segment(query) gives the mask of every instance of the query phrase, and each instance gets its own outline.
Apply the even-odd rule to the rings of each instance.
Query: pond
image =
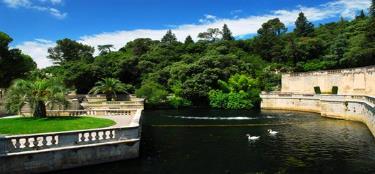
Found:
[[[235,111],[190,109],[188,110],[152,110],[144,111],[141,150],[141,158],[133,160],[127,160],[111,163],[68,170],[59,172],[63,174],[73,173],[108,174],[126,173],[131,174],[238,174],[263,173],[375,173],[375,141],[372,135],[365,125],[361,123],[320,117],[318,114],[297,112],[273,111],[258,112],[254,111]],[[249,141],[245,135],[260,136],[259,140]],[[279,132],[274,136],[268,135],[268,128]]]

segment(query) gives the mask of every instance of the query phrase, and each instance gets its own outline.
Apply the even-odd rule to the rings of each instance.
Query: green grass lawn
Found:
[[[22,117],[20,118],[14,118],[0,119],[0,134],[10,135],[25,134],[43,133],[50,132],[69,131],[74,130],[78,130],[98,128],[102,128],[114,125],[115,123],[114,121],[107,119],[88,117],[60,117],[40,118],[36,118]]]

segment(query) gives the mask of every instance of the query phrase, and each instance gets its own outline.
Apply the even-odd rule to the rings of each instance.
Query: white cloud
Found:
[[[205,13],[204,18],[199,19],[199,22],[202,23],[211,23],[216,21],[217,19],[217,17],[213,15],[207,14],[206,15]]]
[[[47,52],[48,48],[53,47],[56,45],[54,42],[48,40],[42,39],[36,39],[33,41],[28,41],[16,46],[17,48],[21,49],[24,54],[30,55],[37,64],[38,66],[38,68],[42,68],[47,67],[52,65],[54,64],[50,61],[52,60],[47,59],[48,54]]]
[[[370,4],[370,0],[339,0],[329,3],[326,4],[326,7],[331,9],[335,9],[339,11],[340,11],[340,15],[346,18],[351,18],[356,15],[356,12],[360,10],[365,10],[369,8]]]
[[[290,10],[286,10],[282,9],[273,11],[268,14],[257,16],[251,16],[240,18],[230,18],[232,19],[219,18],[213,15],[206,14],[203,19],[199,20],[200,23],[196,24],[186,24],[177,26],[172,28],[178,40],[182,41],[189,35],[196,39],[198,33],[205,31],[209,28],[221,28],[226,23],[229,27],[235,36],[241,36],[251,34],[255,34],[262,24],[263,23],[270,19],[278,17],[285,25],[290,26],[294,24],[299,12],[303,11],[310,21],[318,21],[334,17],[340,16],[352,18],[357,11],[363,9],[367,9],[370,5],[370,0],[339,0],[331,2],[315,7],[310,7],[298,6],[294,9]],[[79,38],[79,42],[96,47],[97,45],[112,44],[117,49],[121,48],[128,42],[138,38],[142,38],[161,39],[169,28],[158,30],[149,29],[123,30],[83,36]],[[41,68],[52,64],[45,58],[47,54],[47,49],[46,45],[54,45],[50,43],[44,43],[36,41],[32,41],[30,42],[25,42],[21,44],[22,50],[26,49],[25,53],[29,53],[33,57],[37,57],[36,61]],[[33,49],[39,49],[34,56]],[[33,48],[28,48],[29,44]]]
[[[40,4],[41,3],[47,3],[47,2],[53,5],[61,4],[62,2],[62,0],[39,0],[40,3],[39,4],[35,3],[35,0],[34,1],[30,0],[3,0],[3,4],[4,2],[8,7],[13,8],[20,8],[33,9],[39,11],[46,12],[55,17],[59,19],[62,19],[66,17],[67,15],[67,13],[61,11],[55,8],[48,6],[50,5]]]
[[[7,6],[12,8],[23,7],[28,6],[30,5],[30,1],[28,0],[3,0],[3,1]]]

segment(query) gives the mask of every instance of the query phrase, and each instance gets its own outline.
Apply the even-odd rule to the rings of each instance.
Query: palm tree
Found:
[[[112,78],[103,78],[102,80],[97,82],[93,88],[89,91],[90,94],[94,94],[95,95],[99,93],[102,93],[106,95],[106,97],[107,101],[111,101],[112,99],[117,97],[117,93],[127,93],[127,92],[131,87],[131,85],[125,84],[120,81],[120,80]]]
[[[31,80],[16,80],[13,84],[9,89],[6,94],[5,105],[9,112],[18,112],[20,115],[22,107],[26,104],[29,104],[30,108],[33,109],[33,117],[46,117],[46,106],[51,108],[56,105],[60,105],[67,106],[68,103],[64,96],[67,94],[67,90],[61,81],[57,79],[37,79],[33,81]]]

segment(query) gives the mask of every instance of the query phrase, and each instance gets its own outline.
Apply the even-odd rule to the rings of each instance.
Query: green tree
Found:
[[[147,53],[153,45],[157,44],[158,42],[159,41],[154,41],[148,38],[139,38],[127,43],[125,47],[121,48],[120,51],[124,52],[128,51],[135,55],[136,56],[140,56]]]
[[[46,106],[53,107],[57,105],[67,106],[67,102],[64,96],[67,94],[67,90],[64,86],[61,80],[55,79],[54,77],[50,79],[24,80],[19,80],[15,81],[13,85],[9,88],[6,94],[5,105],[8,111],[12,113],[20,112],[22,108],[25,104],[29,104],[33,111],[33,117],[46,117]]]
[[[163,86],[155,82],[149,81],[148,82],[144,82],[141,87],[137,90],[136,91],[136,96],[139,97],[145,98],[146,103],[153,105],[154,105],[166,102],[167,100],[168,93]]]
[[[0,88],[7,88],[13,80],[26,77],[27,73],[31,71],[36,69],[36,64],[31,57],[24,54],[18,49],[9,49],[9,44],[11,43],[13,39],[5,33],[1,32],[0,33]]]
[[[198,38],[209,41],[214,42],[220,40],[219,36],[223,34],[222,33],[219,28],[208,28],[206,32],[203,32],[198,34]]]
[[[187,36],[184,43],[185,45],[194,44],[194,41],[190,35],[188,36]]]
[[[171,43],[177,42],[177,39],[174,33],[172,33],[172,30],[168,30],[166,34],[165,34],[161,40],[161,42],[170,44]]]
[[[346,36],[342,34],[340,34],[332,45],[331,48],[331,50],[333,54],[334,55],[336,60],[340,60],[344,58],[344,55],[347,49],[347,46],[348,44]]]
[[[259,103],[260,99],[259,96],[260,90],[258,86],[259,82],[256,80],[249,77],[245,75],[235,74],[229,78],[228,82],[220,80],[218,82],[220,86],[220,90],[211,90],[209,93],[209,97],[210,105],[215,108],[236,109],[251,109],[254,105]]]
[[[105,44],[107,45],[98,45],[98,49],[100,53],[100,55],[104,55],[110,53],[112,48],[114,47],[114,46],[110,44]]]
[[[275,61],[281,61],[283,58],[282,50],[284,45],[284,41],[281,39],[281,35],[282,36],[286,33],[287,29],[283,23],[277,18],[270,20],[263,24],[262,23],[262,27],[258,30],[258,35],[255,37],[254,42],[252,45],[254,50],[257,54],[261,55],[263,59],[270,61],[274,60]]]
[[[294,33],[299,37],[305,37],[312,36],[314,32],[314,25],[312,23],[308,21],[303,12],[300,12],[298,17],[295,23],[296,28],[294,29]]]
[[[54,47],[48,49],[48,54],[49,52],[48,58],[54,61],[54,63],[58,64],[62,64],[68,61],[83,60],[88,61],[92,61],[93,59],[94,48],[90,46],[82,44],[70,39],[64,38],[66,39],[59,40],[55,43],[58,44]]]
[[[306,61],[317,58],[321,57],[323,53],[323,41],[317,38],[309,37],[303,37],[299,38],[294,39],[296,40],[291,40],[287,45],[284,50],[284,53],[289,57],[293,59],[294,64],[302,61]]]
[[[374,31],[375,23],[375,0],[372,0],[372,2],[369,11],[370,16],[370,20],[369,20],[366,33],[367,42],[367,47],[375,48],[375,29]]]
[[[127,84],[122,83],[120,80],[112,78],[103,78],[102,80],[97,82],[93,88],[89,91],[90,94],[94,94],[95,95],[99,93],[102,93],[106,95],[107,102],[117,98],[117,94],[120,93],[125,93],[132,88],[132,86]]]
[[[357,21],[359,19],[365,19],[366,17],[364,10],[361,10],[358,16],[356,16]]]
[[[371,18],[375,18],[375,0],[372,0],[372,1],[371,5],[369,9],[369,13]]]
[[[222,31],[222,39],[225,40],[234,40],[234,36],[233,38],[232,33],[228,27],[227,24],[224,24]]]

